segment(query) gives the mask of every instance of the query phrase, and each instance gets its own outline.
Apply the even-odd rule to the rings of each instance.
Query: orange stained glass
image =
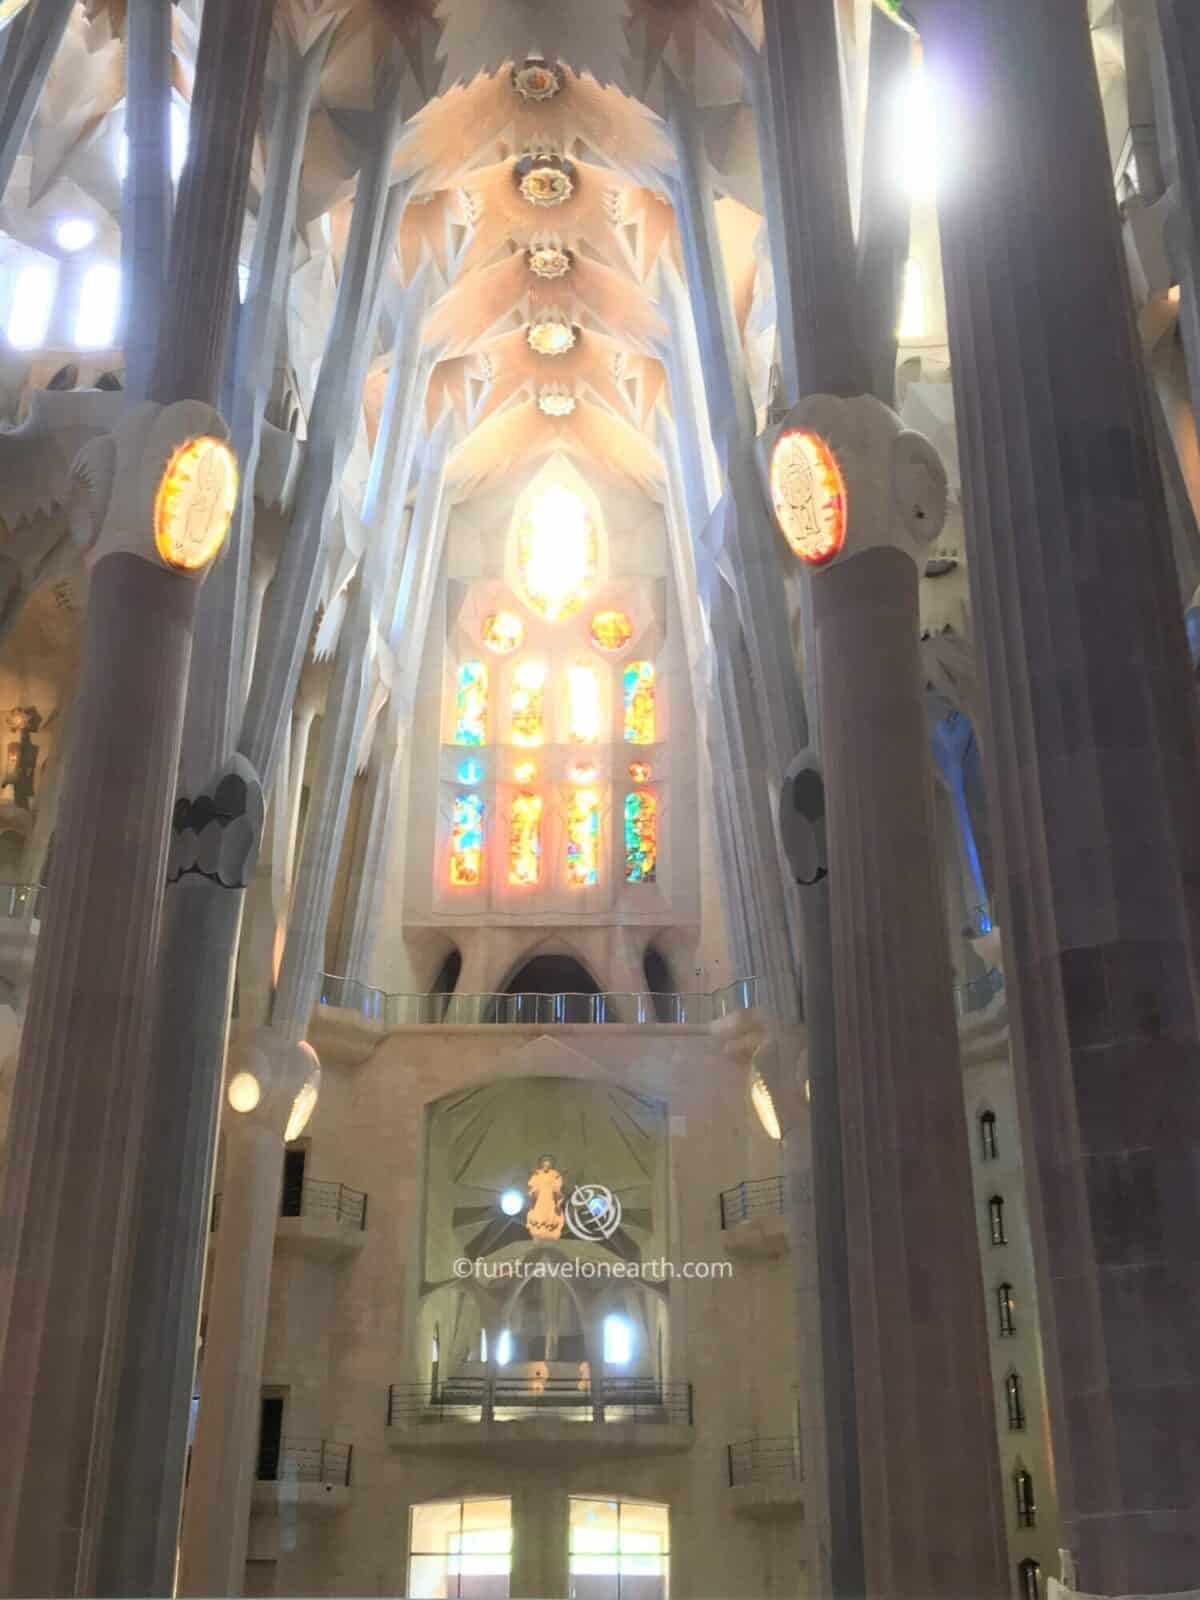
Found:
[[[629,763],[628,772],[631,779],[635,784],[642,784],[647,782],[651,779],[652,770],[649,763],[638,761]]]
[[[520,617],[509,611],[501,611],[487,617],[484,621],[482,631],[484,644],[496,654],[507,655],[521,648],[525,639],[525,627]]]
[[[655,664],[645,661],[627,663],[623,673],[624,703],[624,738],[626,742],[636,744],[653,744],[656,738]]]
[[[569,885],[581,887],[594,885],[598,882],[600,813],[598,793],[589,787],[572,791],[567,810],[567,878]]]
[[[819,566],[830,562],[844,547],[847,529],[847,492],[837,460],[828,443],[815,432],[795,428],[782,434],[775,445],[770,468],[770,483],[773,506],[779,528],[794,553],[807,564]]]
[[[508,882],[514,886],[535,886],[540,879],[541,842],[542,796],[522,791],[514,797],[511,814]]]
[[[575,665],[568,668],[568,740],[573,743],[588,744],[597,742],[600,738],[602,717],[599,675],[595,667],[590,665]]]
[[[482,798],[478,793],[458,794],[454,799],[449,870],[450,885],[461,887],[472,887],[482,882],[484,806]]]
[[[633,621],[627,614],[619,610],[610,610],[596,614],[592,620],[590,630],[593,643],[601,650],[612,652],[618,651],[630,642],[633,636]]]
[[[518,664],[514,674],[511,702],[511,738],[513,743],[520,746],[540,746],[545,738],[543,713],[545,669],[542,663],[527,661]]]

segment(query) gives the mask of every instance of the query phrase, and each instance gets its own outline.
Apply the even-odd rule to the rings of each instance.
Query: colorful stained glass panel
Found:
[[[482,797],[476,793],[458,794],[454,800],[449,874],[451,886],[477,887],[482,882],[483,853],[483,828],[484,806]]]
[[[633,621],[627,614],[618,610],[609,610],[597,614],[593,617],[590,628],[592,640],[599,649],[610,652],[615,652],[623,649],[633,637]]]
[[[600,812],[599,799],[595,790],[585,788],[573,791],[568,804],[567,817],[567,879],[570,886],[594,886],[598,880]]]
[[[540,663],[526,661],[518,664],[514,674],[511,704],[511,738],[513,743],[520,746],[540,746],[544,741],[543,703],[544,699],[545,669]]]
[[[657,798],[652,792],[644,790],[626,795],[624,804],[625,878],[628,883],[653,883],[656,879],[658,830],[657,825]]]
[[[624,737],[626,742],[637,744],[653,744],[656,738],[655,668],[652,662],[638,661],[627,664],[623,673],[624,699]]]
[[[544,801],[541,796],[524,792],[516,795],[513,800],[510,825],[510,852],[508,882],[514,886],[532,886],[538,883],[540,875],[541,845],[541,821]]]
[[[568,740],[573,743],[588,744],[594,743],[600,738],[602,718],[600,684],[596,668],[589,665],[575,665],[568,668]]]
[[[461,745],[481,746],[486,740],[488,699],[488,669],[484,663],[475,661],[461,663],[458,674],[456,706],[455,742]]]

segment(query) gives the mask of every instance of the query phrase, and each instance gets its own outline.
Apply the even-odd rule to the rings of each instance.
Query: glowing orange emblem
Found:
[[[771,459],[770,484],[773,506],[778,526],[793,552],[806,563],[818,566],[830,562],[844,546],[847,527],[847,496],[844,481],[835,456],[826,441],[811,431],[796,429],[783,433],[777,442]]]
[[[226,442],[204,435],[186,442],[171,455],[159,483],[154,503],[154,528],[157,553],[166,565],[177,570],[195,572],[205,567],[216,556],[225,540],[236,503],[238,488],[238,468],[235,454]]]

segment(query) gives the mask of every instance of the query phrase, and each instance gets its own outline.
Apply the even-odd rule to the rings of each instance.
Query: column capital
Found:
[[[237,498],[238,468],[226,424],[216,410],[202,401],[185,401],[165,406],[148,401],[133,408],[108,432],[86,444],[72,465],[73,486],[69,517],[72,535],[89,567],[113,553],[127,553],[200,583],[223,546]]]
[[[800,401],[781,422],[768,428],[760,438],[760,457],[776,522],[795,555],[814,569],[833,567],[876,548],[897,548],[923,571],[925,548],[937,538],[944,524],[949,497],[946,471],[932,444],[922,435],[906,428],[894,411],[869,394],[847,399],[818,394]]]

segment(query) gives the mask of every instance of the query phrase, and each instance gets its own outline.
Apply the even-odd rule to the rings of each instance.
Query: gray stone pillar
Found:
[[[821,703],[846,1230],[867,1595],[999,1599],[1009,1593],[997,1447],[952,985],[933,820],[932,777],[921,692],[917,587],[920,546],[940,531],[945,511],[945,477],[933,451],[874,400],[803,403],[784,425],[820,434],[837,456],[850,515],[845,544],[812,578],[813,638]]]
[[[157,0],[129,0],[126,13],[125,63],[126,81],[125,119],[128,157],[122,200],[121,252],[122,278],[121,342],[125,359],[125,392],[131,404],[146,397],[164,300],[173,203],[171,134],[172,40],[172,11]]]
[[[1200,17],[1188,0],[1158,0],[1158,19],[1170,102],[1169,117],[1174,139],[1175,182],[1168,242],[1173,266],[1179,277],[1181,296],[1180,315],[1192,397],[1193,414],[1200,419]]]
[[[208,404],[167,406],[134,411],[113,435],[88,447],[96,536],[88,625],[73,747],[64,781],[51,886],[34,969],[14,1100],[10,1161],[0,1223],[0,1404],[10,1443],[0,1463],[0,1591],[31,1596],[94,1593],[98,1537],[114,1457],[112,1431],[126,1325],[132,1221],[145,1134],[148,1024],[160,929],[161,900],[198,578],[169,569],[154,554],[153,489],[178,444],[222,429]],[[199,158],[189,166],[174,237],[170,337],[160,348],[151,392],[159,402],[214,395],[227,323],[229,242],[240,237],[253,126],[271,16],[271,1],[209,0],[200,41],[194,101]]]
[[[0,201],[4,196],[22,146],[30,128],[55,55],[63,38],[75,0],[32,0],[28,10],[9,31],[15,35],[5,49],[0,79]]]
[[[1050,1424],[1065,1542],[1076,1557],[1079,1588],[1106,1595],[1188,1589],[1200,1581],[1200,1462],[1194,1444],[1200,1403],[1200,1189],[1196,1188],[1198,1047],[1194,961],[1200,876],[1194,705],[1162,491],[1121,247],[1086,16],[1071,0],[996,10],[961,0],[926,0],[917,10],[932,83],[940,90],[940,145],[955,154],[939,198],[974,617],[989,715],[987,751],[1015,1064],[1038,1272]]]

